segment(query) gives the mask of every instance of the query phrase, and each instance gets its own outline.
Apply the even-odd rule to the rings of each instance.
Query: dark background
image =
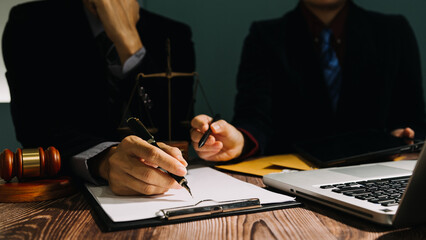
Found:
[[[243,41],[248,32],[251,22],[258,20],[280,17],[297,5],[298,0],[217,0],[213,1],[201,0],[139,0],[146,9],[188,24],[192,28],[197,60],[196,68],[210,104],[215,112],[221,113],[224,119],[230,121],[233,114],[234,97],[236,92],[235,82]],[[425,28],[426,18],[424,11],[426,7],[426,0],[389,0],[385,1],[355,0],[354,2],[364,8],[385,13],[401,14],[406,17],[414,30],[419,46],[421,55],[423,79],[424,85],[426,77],[426,26]],[[9,103],[0,103],[0,150],[7,148],[14,150],[21,145],[16,140],[10,114]],[[199,92],[195,106],[196,114],[209,113],[205,100]]]

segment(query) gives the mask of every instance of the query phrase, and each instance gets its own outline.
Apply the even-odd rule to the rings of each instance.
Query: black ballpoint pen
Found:
[[[127,122],[131,130],[138,136],[152,145],[157,147],[161,149],[158,145],[154,138],[149,132],[143,124],[138,118],[137,118],[132,117],[127,120]],[[159,169],[160,169],[168,174],[174,179],[178,182],[178,184],[185,188],[190,194],[192,197],[192,194],[190,188],[189,188],[187,179],[184,177],[175,175],[159,167]]]
[[[209,127],[209,128],[203,135],[198,144],[198,148],[200,148],[204,145],[211,133],[211,129],[210,126],[213,122],[217,121],[221,118],[220,114],[216,114],[213,118],[213,119],[210,124]]]

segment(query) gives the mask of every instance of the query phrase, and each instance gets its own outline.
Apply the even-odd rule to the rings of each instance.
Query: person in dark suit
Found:
[[[109,0],[45,0],[18,5],[12,9],[3,36],[2,46],[7,78],[11,95],[11,111],[17,137],[24,148],[54,146],[60,151],[65,171],[73,169],[76,174],[89,181],[100,184],[104,180],[108,181],[111,188],[116,194],[157,194],[180,186],[169,176],[155,167],[159,166],[172,173],[182,176],[186,174],[186,162],[177,148],[161,144],[163,151],[134,136],[121,136],[117,130],[125,117],[125,110],[130,102],[126,115],[139,117],[148,126],[159,130],[154,134],[157,140],[166,141],[168,134],[168,91],[166,79],[143,79],[137,92],[142,92],[140,101],[129,100],[139,73],[148,74],[166,72],[168,54],[166,47],[169,41],[171,48],[171,65],[175,71],[192,73],[195,67],[195,57],[190,28],[186,25],[142,9],[136,0],[113,1]],[[177,106],[172,113],[173,122],[179,123],[192,115],[192,78],[185,78],[172,85],[172,101]],[[189,140],[189,126],[173,125],[172,140]]]
[[[362,9],[349,0],[301,0],[296,8],[280,18],[253,23],[244,44],[237,82],[237,92],[232,125],[223,120],[213,123],[211,127],[213,133],[201,149],[196,146],[212,118],[206,115],[200,115],[193,119],[191,136],[194,147],[201,158],[213,161],[225,161],[233,159],[241,159],[255,155],[270,155],[294,152],[292,145],[297,142],[359,130],[374,129],[387,132],[399,137],[424,139],[426,126],[422,83],[418,47],[413,31],[404,17],[397,15],[387,15]]]

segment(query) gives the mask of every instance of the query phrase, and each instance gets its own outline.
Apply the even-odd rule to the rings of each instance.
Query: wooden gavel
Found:
[[[6,181],[10,181],[13,177],[17,176],[19,180],[28,178],[43,177],[53,177],[59,172],[61,165],[60,155],[57,149],[51,146],[44,151],[41,147],[32,149],[22,149],[18,148],[15,154],[7,148],[1,153],[0,158],[0,177]]]

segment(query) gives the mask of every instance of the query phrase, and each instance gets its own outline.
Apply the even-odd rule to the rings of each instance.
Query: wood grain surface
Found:
[[[93,218],[91,208],[80,192],[71,196],[54,200],[26,203],[0,203],[0,239],[134,239],[266,239],[412,239],[426,239],[426,227],[419,227],[407,229],[395,229],[374,224],[327,207],[312,202],[299,199],[304,205],[300,207],[243,215],[217,218],[163,226],[105,233],[100,230]],[[237,178],[260,186],[264,186],[260,178],[236,174],[230,174]]]

